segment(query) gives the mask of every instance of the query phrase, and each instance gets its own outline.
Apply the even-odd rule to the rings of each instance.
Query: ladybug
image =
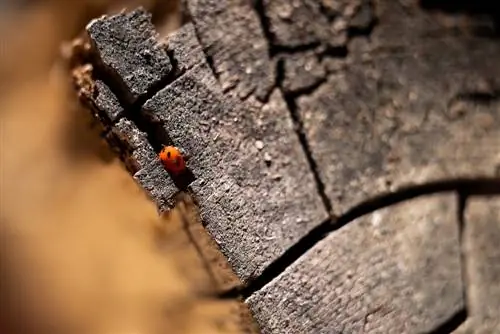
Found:
[[[176,147],[172,146],[165,146],[159,154],[159,158],[165,168],[169,173],[178,174],[182,173],[186,168],[185,161],[181,150]]]

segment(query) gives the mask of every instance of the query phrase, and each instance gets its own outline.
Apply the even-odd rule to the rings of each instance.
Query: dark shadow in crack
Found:
[[[430,331],[425,334],[449,334],[453,333],[457,329],[466,321],[468,314],[467,316],[467,311],[466,309],[462,309],[456,313],[436,328],[431,331]]]
[[[448,192],[455,192],[463,196],[487,196],[500,195],[500,178],[462,178],[458,179],[448,179],[431,182],[424,184],[414,185],[402,188],[395,192],[380,194],[364,201],[355,206],[336,219],[328,219],[314,228],[266,268],[261,275],[252,280],[245,286],[241,288],[237,288],[222,292],[219,296],[224,299],[238,297],[247,298],[270,282],[285,270],[289,266],[330,233],[335,231],[345,226],[349,223],[360,217],[380,209],[425,195]],[[443,333],[443,331],[439,331],[435,333]]]

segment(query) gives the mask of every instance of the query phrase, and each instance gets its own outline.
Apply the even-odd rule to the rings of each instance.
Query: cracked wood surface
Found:
[[[205,226],[215,239],[239,276],[244,281],[259,275],[266,266],[280,255],[310,229],[324,220],[327,216],[314,186],[313,178],[294,132],[283,100],[278,92],[273,93],[266,105],[255,101],[237,105],[228,97],[224,97],[208,66],[201,63],[162,90],[144,104],[143,111],[148,117],[162,123],[172,142],[186,150],[189,155],[187,166],[196,178],[190,185],[199,203]]]
[[[322,240],[274,280],[247,300],[264,333],[420,333],[430,331],[464,308],[459,251],[459,240],[456,196],[442,196],[438,195],[406,202],[380,210],[356,220]]]
[[[159,82],[166,77],[172,69],[172,65],[166,51],[159,43],[157,39],[158,35],[151,21],[150,15],[145,10],[141,9],[110,17],[106,19],[97,19],[90,22],[86,28],[95,54],[106,71],[115,78],[116,83],[121,87],[120,95],[130,103],[134,102],[139,98],[144,96]]]
[[[397,192],[400,186],[455,177],[496,176],[500,162],[500,109],[497,80],[500,68],[496,64],[500,44],[478,37],[447,34],[440,19],[412,5],[381,0],[345,3],[340,1],[255,2],[218,2],[207,0],[188,0],[186,6],[192,20],[174,34],[164,38],[172,69],[147,86],[152,88],[134,100],[122,91],[124,81],[108,68],[114,64],[102,57],[95,75],[109,86],[95,85],[103,94],[116,93],[122,108],[101,102],[92,105],[104,114],[113,116],[110,134],[125,131],[118,139],[125,160],[139,181],[163,211],[169,208],[168,200],[176,191],[176,183],[153,158],[162,144],[177,144],[189,153],[188,167],[194,176],[189,185],[200,206],[204,224],[244,283],[251,284],[272,262],[288,255],[286,250],[324,220],[330,205],[338,216],[381,192]],[[425,198],[371,213],[330,234],[283,272],[264,273],[271,282],[247,300],[265,332],[334,330],[384,332],[444,331],[463,322],[468,301],[464,299],[463,263],[460,256],[455,196]],[[347,308],[343,300],[351,300],[351,290],[345,289],[341,274],[332,276],[324,272],[349,271],[350,267],[360,282],[356,302]],[[132,52],[123,59],[138,66],[150,66],[139,58],[147,54],[152,62],[157,52]],[[373,312],[381,293],[393,297],[390,312]],[[104,40],[92,43],[110,48],[115,41],[109,34],[90,34]],[[388,236],[366,222],[378,221],[384,211]],[[158,45],[132,36],[129,42],[154,48]],[[133,144],[140,132],[147,138],[143,150]],[[385,273],[388,279],[373,285],[362,283]],[[476,330],[478,317],[470,317],[463,326]],[[121,126],[128,120],[137,125],[137,132]],[[371,261],[382,264],[382,274],[370,266]],[[384,241],[380,244],[367,237],[371,233]],[[275,308],[291,296],[284,308]],[[329,302],[339,306],[334,310],[328,309]],[[329,28],[319,29],[323,19]],[[483,286],[494,286],[496,282],[486,282]],[[153,37],[153,32],[138,34]]]
[[[134,176],[163,210],[172,206],[168,199],[176,193],[176,185],[155,157],[155,150],[160,145],[175,144],[188,153],[187,167],[194,177],[190,187],[200,205],[203,222],[229,260],[238,276],[244,281],[259,275],[266,266],[280,255],[310,229],[327,218],[327,214],[316,191],[313,177],[293,128],[285,102],[277,90],[265,104],[253,98],[243,103],[225,95],[206,61],[199,56],[201,51],[191,26],[187,25],[167,39],[174,64],[172,81],[146,101],[140,110],[129,104],[124,113],[126,117],[111,126],[110,134],[116,139],[126,162]],[[91,44],[109,47],[116,41],[106,34],[90,34],[89,38],[103,38]],[[135,46],[125,58],[127,62],[141,66],[142,53],[137,55]],[[122,87],[114,73],[105,77],[111,87]],[[98,66],[109,67],[107,58],[102,56]],[[107,27],[115,21],[121,24],[121,20],[111,19],[100,26]],[[127,43],[142,43],[140,39],[133,37]],[[136,129],[127,118],[138,120]],[[129,14],[129,20],[136,20],[138,16]],[[88,27],[95,27],[95,22]],[[120,28],[113,26],[111,30]]]
[[[296,104],[311,151],[325,186],[325,191],[336,213],[340,214],[359,202],[380,192],[395,191],[403,185],[419,183],[450,177],[481,176],[494,176],[500,157],[500,102],[494,99],[484,102],[467,99],[468,92],[478,92],[488,96],[497,90],[500,71],[496,60],[500,52],[500,44],[479,38],[451,37],[444,39],[432,39],[420,37],[433,28],[431,23],[427,29],[423,22],[430,19],[424,14],[394,16],[395,3],[380,14],[380,23],[374,31],[373,41],[363,38],[354,39],[350,45],[353,49],[348,67],[329,76],[326,82],[310,94],[298,97]],[[409,44],[405,34],[385,36],[382,32],[392,30],[397,25],[406,25],[408,19],[423,31],[415,32],[412,27],[410,38],[416,39]],[[398,45],[397,51],[384,51],[384,47]]]

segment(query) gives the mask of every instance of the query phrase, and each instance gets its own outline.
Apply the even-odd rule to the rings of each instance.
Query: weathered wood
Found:
[[[456,219],[456,196],[431,196],[384,209],[356,220],[326,238],[315,246],[274,280],[247,300],[264,333],[422,333],[433,329],[464,308],[459,247],[458,223]]]
[[[148,136],[168,138],[169,142],[161,143],[176,145],[185,151],[188,158],[186,165],[196,180],[189,186],[200,203],[204,223],[240,277],[245,280],[258,275],[272,261],[312,228],[328,217],[316,188],[313,177],[295,132],[285,103],[278,91],[272,94],[270,101],[264,104],[251,97],[244,104],[225,95],[207,62],[192,25],[188,25],[166,38],[166,49],[173,60],[173,71],[165,87],[145,103],[141,110],[127,111],[137,113],[134,117],[141,119],[142,131],[149,131]],[[136,178],[155,200],[161,209],[169,208],[175,188],[172,182],[155,157],[155,153],[147,143],[140,143],[130,149],[125,146],[127,160]],[[100,19],[108,23],[93,22],[90,37],[94,44],[104,43],[108,39],[118,39],[120,30],[112,25],[117,23],[133,26],[137,15],[126,14]],[[114,132],[124,132],[133,139],[146,141],[152,137],[140,136],[130,128],[130,122],[123,121],[114,127],[113,134],[124,142],[123,137]],[[152,36],[149,25],[145,25],[138,31],[126,31],[131,35],[130,40],[149,48],[151,43],[141,40],[145,34]],[[151,81],[151,86],[156,86],[162,79],[157,77],[155,82]],[[131,55],[124,58],[132,64],[134,60]],[[115,77],[106,77],[112,81],[116,83]],[[99,33],[99,28],[110,31]],[[127,19],[133,23],[121,22]]]
[[[147,138],[147,134],[139,130],[133,122],[126,118],[122,118],[112,128],[108,136],[109,140],[121,149],[125,163],[135,179],[146,191],[155,203],[161,212],[173,207],[175,200],[174,196],[178,193],[178,189],[169,175],[162,165],[153,149],[149,143]]]
[[[500,198],[485,199],[481,198],[470,198],[467,204],[464,220],[464,253],[467,283],[468,312],[469,318],[467,322],[457,330],[457,333],[495,333],[500,332],[500,250],[498,246],[500,238]]]
[[[207,56],[212,60],[214,70],[219,79],[224,91],[234,90],[238,96],[245,98],[253,93],[259,99],[264,100],[271,94],[275,81],[275,67],[269,56],[268,43],[264,36],[258,16],[251,6],[250,1],[242,0],[185,0],[187,8],[195,26],[196,30]]]
[[[134,103],[138,98],[146,95],[150,90],[170,73],[172,66],[164,46],[157,41],[157,34],[151,22],[151,15],[141,7],[133,11],[111,16],[105,16],[93,20],[87,25],[86,30],[101,69],[111,76],[120,89],[120,93],[129,104]]]
[[[477,38],[448,37],[445,45],[441,39],[423,38],[420,30],[420,39],[410,44],[399,45],[397,49],[383,49],[393,44],[379,34],[374,44],[363,38],[353,41],[350,45],[355,49],[349,56],[349,65],[340,71],[331,74],[326,83],[310,94],[297,98],[296,104],[312,154],[334,211],[340,214],[356,204],[380,192],[394,191],[404,184],[421,183],[446,177],[494,176],[500,144],[500,105],[498,97],[500,71],[496,59],[500,51],[500,44]],[[406,16],[394,17],[391,8],[399,6],[395,4],[387,9],[389,18],[382,19],[376,30],[386,31],[383,25],[392,25],[396,19],[407,25]],[[428,18],[416,11],[411,22],[421,20],[419,28],[423,29]]]
[[[370,12],[369,1],[358,0],[354,1],[344,1],[340,0],[328,1],[301,0],[297,1],[279,0],[263,0],[264,8],[264,14],[269,22],[269,28],[273,44],[280,47],[293,48],[322,44],[326,47],[334,47],[345,46],[348,39],[348,30],[351,24],[350,21],[353,20],[353,26],[360,29],[365,28],[371,23],[372,16]]]
[[[176,73],[176,77],[190,69],[196,65],[206,61],[205,55],[196,35],[195,28],[192,23],[186,23],[186,24],[173,33],[172,33],[165,38],[165,43],[167,46],[167,51],[174,61]]]
[[[123,116],[124,110],[118,100],[116,96],[104,82],[100,80],[94,80],[94,92],[95,96],[94,100],[95,106],[98,111],[102,119],[102,124],[107,125],[113,123]]]
[[[200,204],[204,223],[217,242],[239,276],[244,281],[259,274],[272,261],[309,230],[328,217],[314,185],[313,178],[293,128],[285,103],[278,92],[273,93],[269,102],[265,105],[255,101],[239,105],[223,94],[207,63],[196,66],[158,93],[143,106],[143,113],[156,122],[161,122],[175,145],[184,149],[189,157],[187,165],[196,178],[191,187]]]
[[[500,139],[500,69],[497,64],[500,44],[472,36],[435,35],[442,27],[441,22],[409,2],[377,1],[375,9],[371,1],[263,1],[254,3],[242,1],[187,0],[186,4],[193,21],[166,38],[164,48],[149,38],[155,35],[150,24],[137,24],[138,30],[113,27],[114,18],[103,24],[93,24],[94,52],[103,53],[96,65],[107,75],[102,79],[130,106],[142,97],[150,97],[141,108],[122,111],[102,100],[101,109],[109,109],[110,116],[140,118],[141,130],[132,130],[123,118],[113,129],[128,157],[134,175],[164,209],[177,190],[157,160],[146,135],[165,138],[188,153],[187,165],[195,177],[189,189],[198,200],[204,224],[242,280],[250,281],[327,216],[319,194],[322,183],[337,215],[381,192],[396,191],[402,185],[459,176],[491,176],[498,171]],[[292,332],[366,332],[396,333],[432,330],[464,308],[456,216],[455,196],[424,198],[378,211],[349,224],[318,244],[273,281],[248,299],[265,331]],[[127,66],[146,66],[145,71],[153,71],[155,65],[142,64],[141,49],[158,51],[158,64],[167,56],[171,67],[143,80],[117,78]],[[135,36],[127,37],[136,46],[120,60],[98,43],[115,43],[113,35],[125,31]],[[476,300],[481,300],[489,275],[475,276]],[[479,328],[480,318],[472,316],[461,329]],[[310,154],[319,181],[317,188],[305,154]],[[143,20],[143,14],[121,14],[120,19]],[[294,129],[302,133],[303,148]],[[489,317],[485,328],[496,326]],[[375,15],[380,22],[372,32]],[[295,127],[290,114],[298,121]],[[123,69],[115,61],[123,61]]]

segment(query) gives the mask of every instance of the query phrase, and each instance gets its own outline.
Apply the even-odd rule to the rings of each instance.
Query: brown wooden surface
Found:
[[[490,229],[470,230],[470,220],[491,221],[496,213],[493,203],[475,195],[499,195],[500,133],[498,21],[493,9],[484,8],[485,20],[479,21],[458,3],[451,14],[444,6],[429,10],[426,2],[364,1],[238,1],[186,0],[184,6],[191,21],[169,36],[158,36],[157,44],[146,38],[154,35],[149,24],[136,24],[148,20],[139,12],[101,19],[90,24],[92,80],[101,80],[106,87],[96,86],[108,104],[89,99],[109,133],[118,133],[117,146],[135,178],[163,210],[169,208],[168,200],[180,185],[159,169],[153,155],[165,144],[176,144],[187,151],[192,178],[187,178],[187,187],[200,206],[202,222],[244,284],[235,294],[245,297],[264,332],[341,332],[400,333],[499,330],[490,313],[485,326],[480,326],[481,313],[474,298],[499,284],[489,279],[492,274],[480,268],[470,269],[481,257],[495,257],[488,248],[480,252],[473,242]],[[127,118],[148,138],[145,146],[135,146],[134,131],[119,125]],[[155,61],[164,64],[168,55],[172,69],[155,72]],[[356,291],[346,287],[351,281],[342,277],[351,271]],[[496,310],[495,304],[485,299],[483,308]],[[122,107],[120,123],[112,119]],[[477,205],[490,215],[479,217]],[[435,197],[433,193],[446,191],[451,194]],[[471,269],[483,273],[471,277]],[[121,48],[126,55],[112,53]],[[134,44],[122,49],[121,43]]]
[[[199,212],[188,198],[176,205],[174,210],[163,217],[158,216],[156,205],[131,177],[117,157],[100,138],[100,127],[78,103],[69,76],[58,54],[62,42],[73,37],[92,16],[101,14],[108,4],[82,1],[67,7],[65,2],[50,1],[37,6],[24,8],[15,16],[7,18],[2,8],[2,42],[6,36],[7,45],[0,56],[0,122],[1,126],[0,155],[1,164],[0,193],[0,263],[0,333],[99,333],[122,332],[157,333],[249,333],[255,331],[248,317],[248,308],[237,300],[220,301],[213,297],[217,290],[237,284],[238,280],[199,223]]]

